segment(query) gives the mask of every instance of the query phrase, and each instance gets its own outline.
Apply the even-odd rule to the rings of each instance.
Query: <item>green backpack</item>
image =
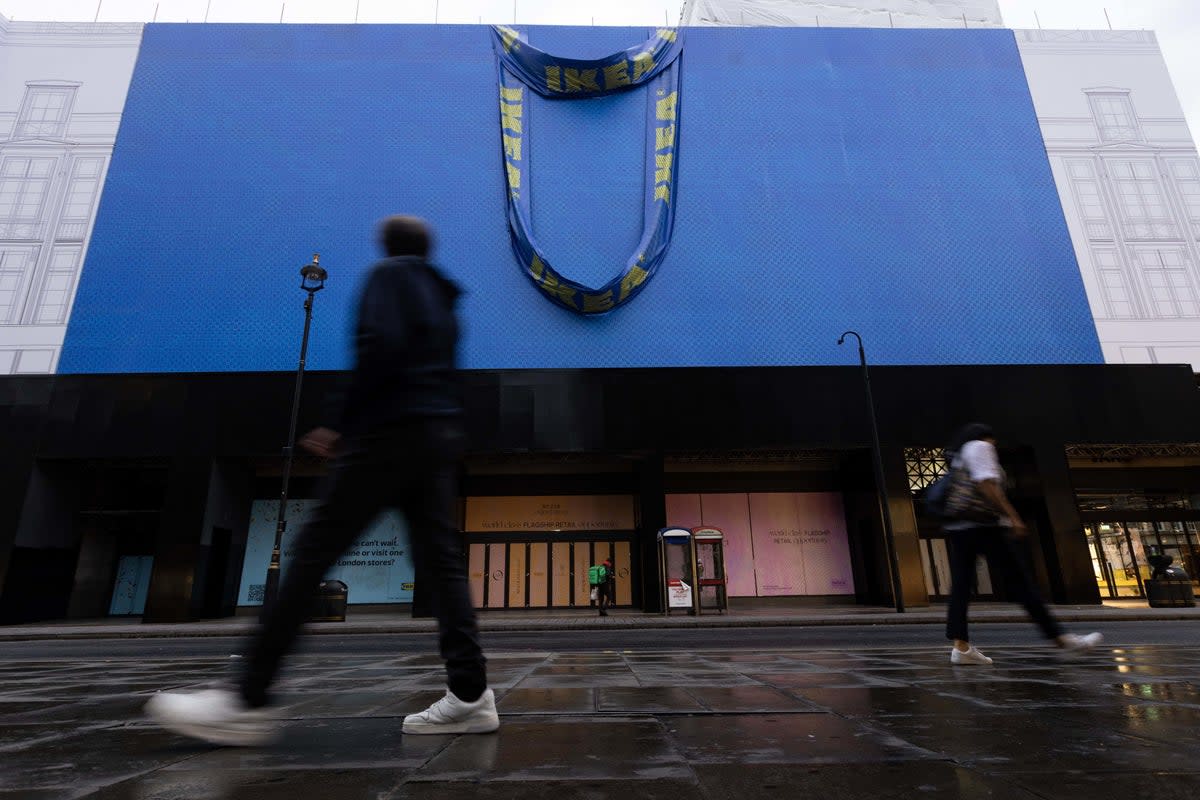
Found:
[[[588,575],[589,585],[596,586],[604,583],[607,577],[607,569],[602,565],[589,566]]]

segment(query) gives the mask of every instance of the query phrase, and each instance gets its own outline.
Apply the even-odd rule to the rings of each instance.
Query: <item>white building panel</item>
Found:
[[[683,10],[684,25],[875,27],[931,28],[936,27],[1000,27],[1002,23],[998,0],[687,0]]]
[[[31,374],[53,372],[58,359],[141,40],[141,24],[12,22],[0,15],[0,374]]]
[[[1144,31],[1066,31],[1030,30],[1016,32],[1034,101],[1106,360],[1112,363],[1188,363],[1200,372],[1200,160],[1155,35]]]

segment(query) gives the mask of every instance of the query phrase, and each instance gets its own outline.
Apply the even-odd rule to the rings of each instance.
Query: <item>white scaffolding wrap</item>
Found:
[[[742,26],[815,26],[935,28],[948,27],[1001,27],[1002,23],[998,0],[686,0],[683,9],[683,25]]]

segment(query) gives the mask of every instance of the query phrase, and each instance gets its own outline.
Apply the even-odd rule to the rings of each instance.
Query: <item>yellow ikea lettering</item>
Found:
[[[523,95],[523,87],[518,87],[508,88],[501,85],[500,90],[501,99],[508,102],[521,102]]]
[[[519,49],[519,34],[511,28],[504,26],[498,26],[497,29],[499,31],[505,51],[510,53],[515,49]]]
[[[503,147],[505,155],[511,158],[515,161],[521,161],[522,141],[521,136],[511,136],[506,133],[503,136]]]
[[[644,75],[654,69],[655,65],[652,53],[647,51],[636,55],[633,59],[633,74],[632,79],[635,83]]]
[[[567,92],[600,91],[598,81],[599,69],[580,70],[565,68],[565,86]]]
[[[658,29],[657,33],[657,37],[665,41],[669,41],[673,42],[677,40],[677,31],[672,29]]]
[[[521,173],[519,167],[511,163],[506,163],[508,184],[510,189],[513,193],[517,193],[520,187],[521,181]]]
[[[661,200],[662,201],[669,204],[670,200],[670,188],[669,184],[660,184],[655,186],[655,191],[654,200],[657,201]]]
[[[522,127],[521,120],[523,113],[523,105],[519,103],[517,104],[510,104],[502,101],[500,105],[502,116],[502,126],[503,130],[510,131],[518,134],[522,133]]]
[[[545,265],[538,254],[534,253],[531,265],[531,271],[535,278],[541,280],[545,271]]]
[[[563,91],[562,86],[562,77],[561,68],[557,66],[548,66],[545,68],[547,79],[547,87],[550,91],[559,92]]]
[[[674,156],[670,153],[665,154],[655,154],[656,165],[655,180],[656,184],[661,183],[668,183],[671,179],[671,167]]]
[[[575,301],[576,291],[568,286],[560,284],[556,276],[547,272],[543,281],[537,285],[551,297],[556,297],[573,307],[576,307]]]
[[[615,64],[609,66],[604,69],[605,84],[605,88],[610,89],[619,86],[623,86],[631,84],[627,61],[623,60]]]
[[[673,92],[656,102],[656,115],[658,120],[673,121],[676,119],[677,105],[677,92]]]
[[[644,282],[648,275],[648,272],[640,267],[635,265],[630,270],[628,274],[622,279],[621,288],[620,300],[623,301],[629,296],[631,292]]]
[[[583,298],[584,302],[583,313],[595,313],[609,310],[614,307],[611,290],[600,294],[585,294]]]
[[[665,150],[672,149],[674,145],[675,133],[675,125],[668,125],[656,128],[656,150],[660,151]]]

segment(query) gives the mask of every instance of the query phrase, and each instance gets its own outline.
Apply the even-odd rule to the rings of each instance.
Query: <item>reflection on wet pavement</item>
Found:
[[[1043,647],[994,649],[996,668],[951,668],[941,648],[860,649],[851,651],[671,652],[536,654],[496,653],[491,663],[503,726],[498,735],[477,737],[403,737],[399,720],[441,696],[441,674],[433,657],[347,655],[339,660],[300,656],[288,668],[278,694],[287,721],[282,742],[259,750],[215,749],[162,732],[140,717],[140,708],[154,689],[210,686],[229,674],[229,659],[181,657],[119,661],[0,661],[0,797],[43,798],[450,798],[675,798],[690,792],[706,798],[1010,798],[1015,799],[1200,798],[1200,647],[1111,648],[1064,663]]]

